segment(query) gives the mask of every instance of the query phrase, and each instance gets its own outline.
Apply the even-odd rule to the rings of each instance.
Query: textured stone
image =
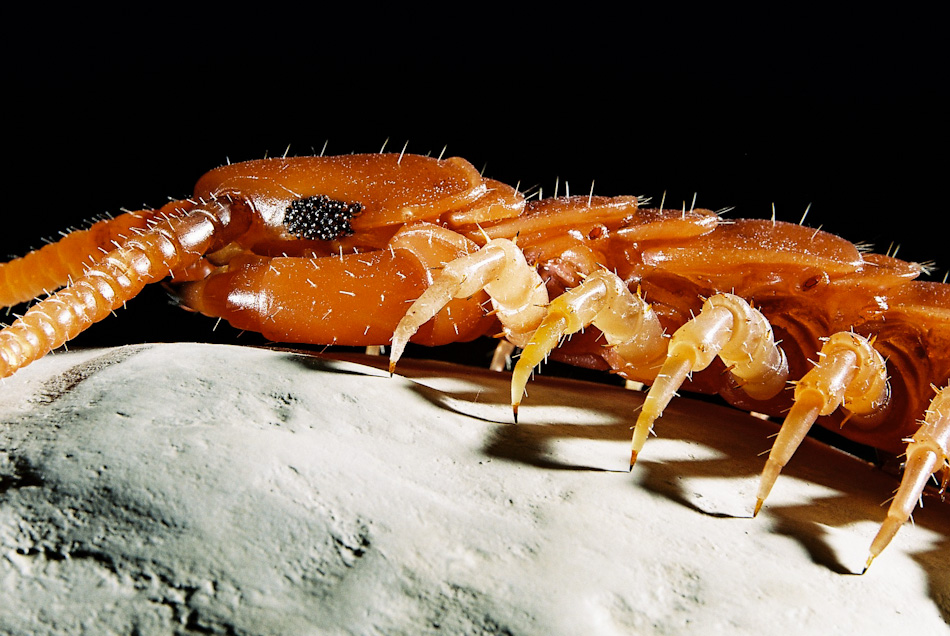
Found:
[[[807,442],[777,485],[759,519],[749,519],[762,452],[776,426],[732,410],[683,399],[673,401],[631,475],[626,470],[630,424],[643,396],[609,387],[540,377],[531,383],[516,426],[510,423],[506,376],[443,364],[405,361],[392,379],[370,359],[339,360],[248,348],[177,343],[51,355],[0,385],[0,632],[15,634],[160,634],[183,633],[290,634],[586,634],[777,633],[943,633],[950,618],[950,506],[931,502],[862,577],[865,553],[895,481],[856,459]]]

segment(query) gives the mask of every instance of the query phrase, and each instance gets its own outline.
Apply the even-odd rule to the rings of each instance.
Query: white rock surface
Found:
[[[732,410],[676,399],[632,474],[625,472],[630,424],[642,395],[599,385],[536,378],[515,426],[510,423],[506,376],[441,364],[403,363],[396,378],[364,363],[237,347],[177,343],[51,355],[0,385],[0,632],[14,634],[129,634],[216,633],[255,634],[775,634],[934,634],[950,632],[950,506],[934,503],[918,513],[866,575],[858,576],[894,480],[848,456],[808,442],[782,477],[758,520],[748,518],[772,425]]]

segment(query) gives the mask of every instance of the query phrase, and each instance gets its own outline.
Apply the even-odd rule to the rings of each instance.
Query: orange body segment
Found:
[[[413,258],[402,251],[379,251],[365,254],[351,254],[340,257],[305,258],[281,257],[234,266],[203,281],[186,284],[181,291],[184,305],[211,316],[221,317],[237,328],[255,331],[274,341],[321,344],[342,344],[358,346],[388,343],[399,319],[409,305],[427,287],[426,273]],[[470,300],[459,300],[448,307],[413,340],[423,344],[436,345],[480,337],[491,322],[478,302],[486,299],[480,295]]]

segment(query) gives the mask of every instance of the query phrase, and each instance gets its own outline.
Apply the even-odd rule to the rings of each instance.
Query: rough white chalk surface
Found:
[[[775,426],[735,411],[682,399],[675,400],[632,474],[626,473],[629,427],[642,395],[608,387],[539,378],[532,383],[517,426],[510,424],[507,376],[441,364],[404,363],[395,378],[367,364],[246,348],[178,343],[52,355],[0,384],[0,632],[14,634],[428,634],[582,634],[947,633],[950,616],[950,506],[929,502],[864,576],[858,574],[895,480],[852,458],[808,442],[780,480],[759,519],[749,518],[764,449]]]

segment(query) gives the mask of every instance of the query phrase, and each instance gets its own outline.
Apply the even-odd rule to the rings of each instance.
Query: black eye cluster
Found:
[[[350,221],[362,211],[362,206],[358,203],[350,203],[334,200],[324,194],[295,200],[286,209],[283,223],[289,233],[301,239],[329,241],[344,236],[352,236],[353,230]]]

